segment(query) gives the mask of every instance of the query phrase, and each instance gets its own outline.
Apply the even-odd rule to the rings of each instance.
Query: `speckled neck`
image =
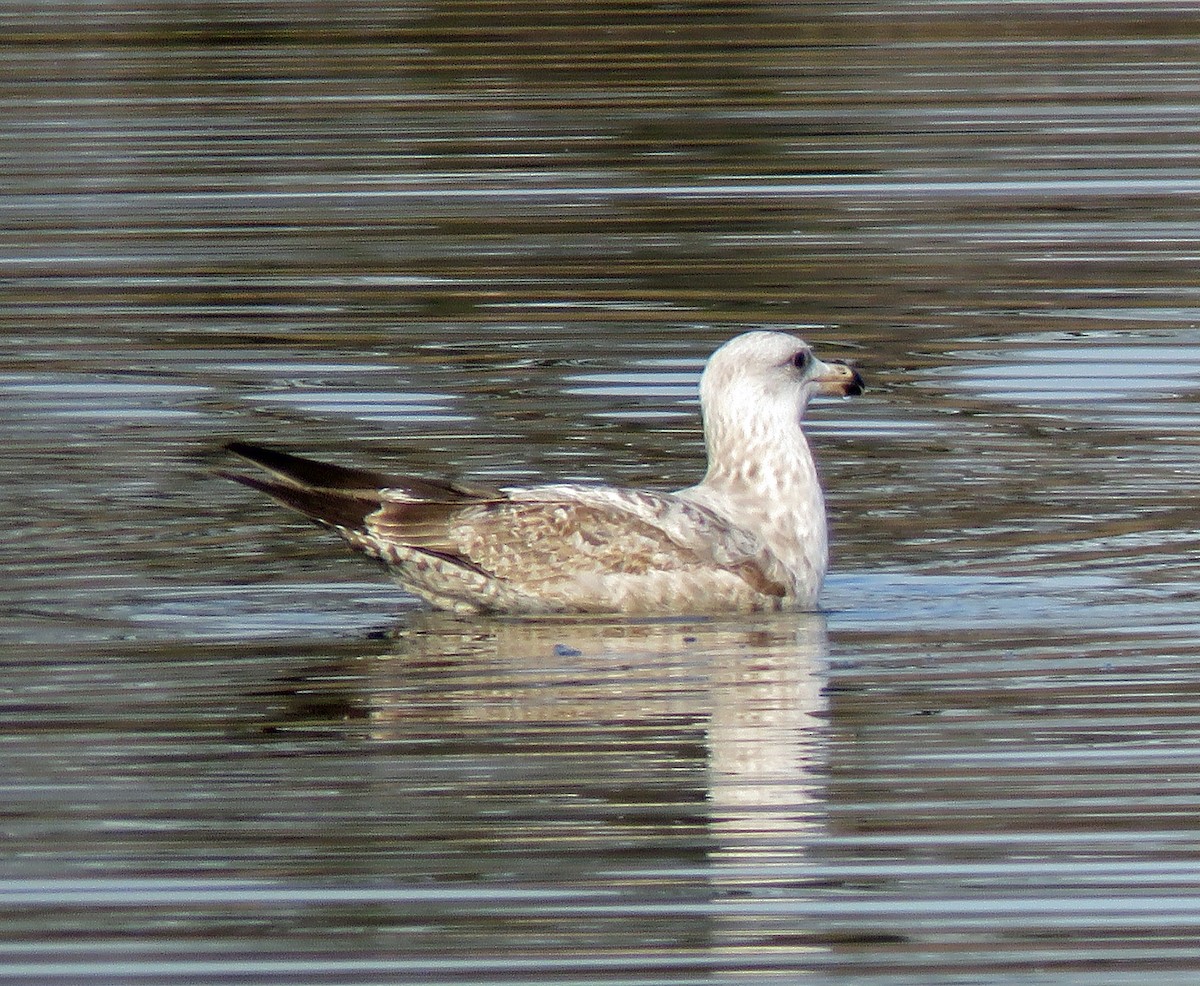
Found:
[[[752,380],[723,377],[712,381],[707,373],[701,387],[702,411],[709,462],[704,480],[683,494],[761,538],[788,571],[797,596],[815,595],[828,565],[828,543],[824,500],[814,460],[800,424],[805,402],[802,394],[764,394],[757,391]]]

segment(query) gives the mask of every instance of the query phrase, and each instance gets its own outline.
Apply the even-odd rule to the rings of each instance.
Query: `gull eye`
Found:
[[[812,358],[810,352],[802,349],[793,356],[790,361],[791,365],[796,369],[800,371],[806,370],[810,364]]]

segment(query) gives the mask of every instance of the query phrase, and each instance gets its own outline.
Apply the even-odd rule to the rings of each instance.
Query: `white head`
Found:
[[[731,339],[711,356],[701,380],[701,404],[709,462],[704,481],[681,494],[718,512],[740,527],[757,535],[784,569],[794,598],[809,606],[816,597],[828,561],[828,542],[823,497],[816,468],[800,425],[808,400],[816,394],[851,395],[863,392],[861,376],[846,364],[818,360],[804,341],[783,332],[752,331]]]
[[[710,357],[700,383],[701,407],[711,460],[727,447],[778,443],[791,433],[800,441],[799,424],[810,398],[817,394],[848,396],[862,393],[863,381],[857,372],[844,363],[819,361],[804,341],[790,334],[773,331],[751,331],[738,336],[724,344]]]

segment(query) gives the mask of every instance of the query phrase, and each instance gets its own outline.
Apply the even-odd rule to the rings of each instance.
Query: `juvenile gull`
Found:
[[[823,494],[800,420],[812,395],[857,395],[864,389],[860,375],[844,363],[819,361],[804,341],[783,332],[755,331],[736,336],[711,355],[701,379],[699,392],[709,468],[700,484],[672,493],[579,484],[490,489],[340,467],[237,441],[228,450],[264,469],[268,478],[224,471],[222,475],[259,490],[341,535],[355,548],[381,561],[403,587],[439,608],[460,612],[550,613],[554,612],[691,613],[813,608],[829,560]]]

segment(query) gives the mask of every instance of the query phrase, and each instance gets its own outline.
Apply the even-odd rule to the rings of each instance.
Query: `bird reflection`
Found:
[[[399,759],[419,748],[424,771],[436,771],[440,789],[498,805],[507,799],[510,814],[535,797],[540,815],[549,821],[556,808],[569,815],[588,799],[596,808],[588,818],[599,838],[617,821],[649,837],[648,820],[675,837],[688,829],[688,845],[710,864],[757,865],[773,854],[794,855],[821,817],[825,702],[822,691],[825,640],[823,619],[816,615],[767,616],[754,620],[614,620],[605,618],[483,619],[421,611],[383,638],[377,654],[361,654],[340,672],[322,666],[305,682],[291,682],[293,727],[315,729],[321,708],[372,743],[384,745]]]
[[[340,858],[361,860],[366,874],[411,878],[545,886],[586,896],[599,887],[632,905],[668,899],[699,906],[708,916],[670,906],[632,925],[619,913],[593,927],[595,947],[638,947],[645,935],[691,947],[743,949],[778,931],[753,903],[793,891],[803,876],[810,847],[825,826],[824,622],[820,616],[765,616],[751,620],[478,619],[428,612],[409,615],[404,625],[348,654],[340,667],[324,664],[274,694],[292,705],[273,729],[315,733],[326,756],[331,735],[343,736],[336,749],[354,773]],[[561,929],[548,915],[546,926],[529,924],[528,934],[557,934]]]

